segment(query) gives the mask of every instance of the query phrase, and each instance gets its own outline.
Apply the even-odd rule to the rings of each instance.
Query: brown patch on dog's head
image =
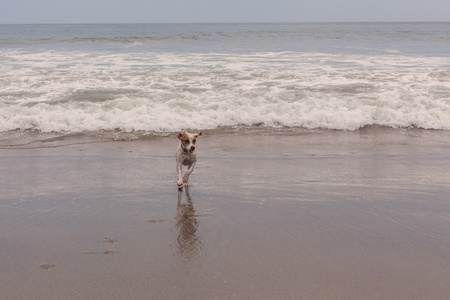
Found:
[[[194,134],[193,141],[194,146],[195,145],[197,137],[202,135],[202,132],[197,132]]]
[[[185,132],[180,132],[177,137],[179,140],[180,138],[181,143],[186,147],[190,144],[190,140],[189,135]]]

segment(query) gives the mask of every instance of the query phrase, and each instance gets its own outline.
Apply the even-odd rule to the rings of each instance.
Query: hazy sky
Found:
[[[189,22],[309,22],[402,21],[450,21],[450,0],[445,0],[0,0],[0,23],[130,23]]]

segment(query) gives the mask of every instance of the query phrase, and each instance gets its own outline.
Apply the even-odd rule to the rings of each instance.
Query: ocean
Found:
[[[168,134],[182,130],[215,130],[238,127],[280,129],[288,128],[355,130],[369,126],[450,130],[450,23],[281,23],[277,24],[138,24],[0,25],[0,132],[23,131],[70,133],[110,131]]]

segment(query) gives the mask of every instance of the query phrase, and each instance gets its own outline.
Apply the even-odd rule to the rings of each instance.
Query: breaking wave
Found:
[[[1,50],[0,55],[0,131],[21,130],[36,130],[44,132],[73,132],[106,130],[172,132],[184,129],[212,129],[225,126],[246,125],[264,125],[270,127],[293,127],[353,130],[372,125],[450,130],[450,62],[448,57],[428,57],[424,56],[333,54],[286,52],[227,53],[171,53],[163,52],[115,53],[75,51],[31,51]]]

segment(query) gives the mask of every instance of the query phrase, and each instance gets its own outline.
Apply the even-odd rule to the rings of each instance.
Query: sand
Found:
[[[175,151],[178,143],[174,136],[133,139],[132,135],[123,135],[115,140],[84,135],[47,135],[28,133],[3,134],[0,138],[0,299],[347,299],[448,299],[450,292],[450,132],[380,128],[372,127],[353,132],[313,130],[282,131],[206,132],[198,141],[198,164],[191,178],[191,187],[179,193],[176,187]]]

